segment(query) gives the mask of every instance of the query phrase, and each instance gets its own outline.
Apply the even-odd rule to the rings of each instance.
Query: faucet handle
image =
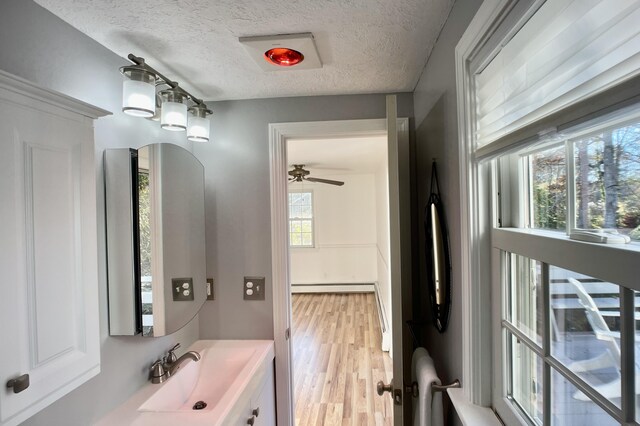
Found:
[[[166,362],[169,364],[173,363],[177,361],[177,357],[174,352],[179,348],[180,348],[181,344],[179,343],[178,343],[172,347],[168,352],[166,358]]]
[[[164,367],[164,364],[162,360],[157,360],[151,365],[150,370],[150,378],[152,383],[156,384],[164,382],[168,376],[166,371]]]

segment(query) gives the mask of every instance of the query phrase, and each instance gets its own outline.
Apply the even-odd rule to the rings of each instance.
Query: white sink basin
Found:
[[[107,426],[127,424],[134,426],[174,426],[178,424],[187,424],[195,426],[223,426],[237,402],[252,392],[260,379],[272,365],[274,354],[273,341],[249,340],[200,340],[187,349],[198,352],[202,357],[199,362],[187,361],[163,384],[147,384],[119,407],[96,423],[100,426]],[[194,405],[201,401],[206,402],[206,408],[194,410]]]
[[[194,405],[198,402],[203,401],[208,405],[199,411],[212,411],[249,363],[257,349],[249,347],[213,347],[199,351],[201,358],[199,362],[187,361],[147,400],[139,407],[139,411],[157,411],[161,412],[176,411],[194,411]]]

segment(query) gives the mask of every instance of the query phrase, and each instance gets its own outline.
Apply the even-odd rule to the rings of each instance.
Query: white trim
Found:
[[[40,87],[27,80],[4,71],[0,70],[0,88],[31,99],[36,100],[59,109],[63,109],[89,118],[94,119],[112,114],[110,112],[58,92]],[[14,101],[24,104],[25,102],[24,98],[16,97]]]
[[[355,283],[351,284],[291,284],[291,294],[332,293],[373,293],[375,290],[373,284]]]
[[[468,426],[503,426],[494,412],[490,408],[482,407],[469,403],[467,398],[463,389],[452,388],[447,390],[447,392],[454,407],[463,425]]]
[[[482,246],[487,245],[488,235],[481,239],[479,214],[481,207],[479,196],[480,171],[474,159],[475,133],[475,101],[473,95],[473,79],[469,69],[470,62],[496,27],[495,23],[513,4],[514,0],[485,0],[455,48],[457,102],[458,108],[458,129],[461,209],[462,275],[462,342],[463,366],[462,383],[465,396],[473,404],[487,406],[491,404],[492,382],[491,368],[492,362],[492,346],[485,343],[491,340],[491,310],[486,309],[490,302],[490,292],[486,291],[490,272],[481,268],[480,255]]]
[[[287,337],[291,326],[291,304],[289,283],[288,210],[288,177],[287,152],[286,147],[287,127],[282,125],[269,124],[270,180],[272,274],[275,367],[275,382],[277,417],[277,423],[285,426],[294,424],[295,419],[293,402],[293,389],[292,354],[290,341]]]
[[[271,217],[272,279],[276,379],[277,411],[277,424],[285,426],[294,425],[293,383],[292,358],[290,341],[286,337],[286,332],[291,326],[291,289],[289,281],[289,266],[288,225],[287,219],[288,213],[288,168],[286,144],[287,139],[296,138],[320,138],[387,135],[387,119],[373,119],[307,122],[279,123],[269,123],[269,130]],[[397,118],[398,126],[404,138],[408,134],[409,124],[408,118]]]
[[[494,247],[507,252],[514,253],[546,263],[583,274],[635,290],[640,292],[640,285],[637,272],[640,261],[640,244],[601,244],[578,241],[569,239],[564,233],[558,232],[513,228],[492,229],[491,235]]]

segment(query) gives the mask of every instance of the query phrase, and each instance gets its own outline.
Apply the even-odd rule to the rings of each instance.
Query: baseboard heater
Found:
[[[371,293],[375,291],[374,284],[372,283],[309,283],[305,284],[295,283],[291,283],[291,289],[292,293]]]
[[[391,354],[391,343],[392,338],[391,331],[388,320],[388,314],[385,309],[380,297],[380,291],[378,282],[376,282],[374,286],[375,292],[375,297],[378,314],[382,337],[382,350]]]

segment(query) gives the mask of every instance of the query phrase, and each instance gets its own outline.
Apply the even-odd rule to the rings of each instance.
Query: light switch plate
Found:
[[[206,300],[215,300],[214,293],[214,279],[212,278],[207,278],[206,292],[207,296]]]
[[[172,287],[173,301],[194,301],[194,295],[193,278],[172,278]]]
[[[244,277],[243,294],[244,300],[265,300],[265,277]]]

